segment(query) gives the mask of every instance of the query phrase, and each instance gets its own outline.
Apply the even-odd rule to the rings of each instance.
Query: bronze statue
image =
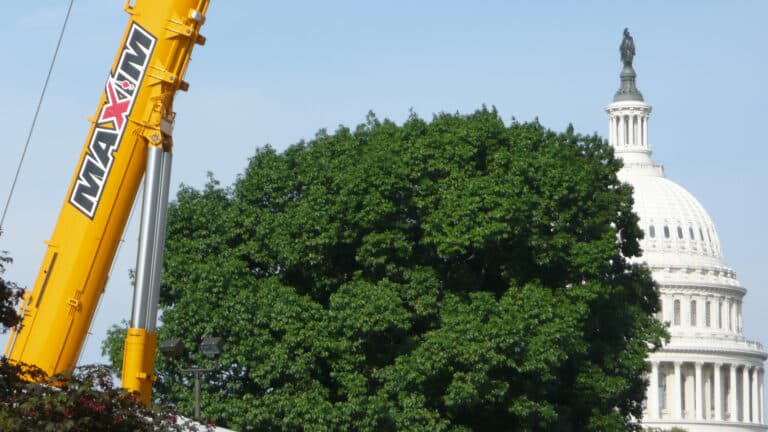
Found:
[[[624,29],[622,44],[621,42],[620,48],[621,58],[624,65],[631,67],[635,53],[635,48],[634,44],[633,39],[628,30],[628,28]]]

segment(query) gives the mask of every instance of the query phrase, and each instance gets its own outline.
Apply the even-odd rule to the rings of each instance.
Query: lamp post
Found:
[[[194,374],[194,419],[200,421],[200,373],[207,372],[215,370],[215,368],[204,368],[195,366],[190,368],[180,368],[181,372]],[[219,356],[222,352],[223,340],[221,337],[210,337],[202,339],[199,349],[202,354],[208,357],[214,358]],[[180,338],[174,338],[162,342],[159,348],[160,352],[171,357],[180,358],[188,351]]]

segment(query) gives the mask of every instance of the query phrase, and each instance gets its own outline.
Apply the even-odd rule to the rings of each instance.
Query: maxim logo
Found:
[[[114,161],[114,154],[120,145],[127,121],[155,46],[156,38],[134,22],[130,29],[116,68],[107,80],[105,91],[106,102],[101,110],[92,134],[89,139],[87,152],[81,163],[77,179],[68,202],[89,218],[93,219]]]

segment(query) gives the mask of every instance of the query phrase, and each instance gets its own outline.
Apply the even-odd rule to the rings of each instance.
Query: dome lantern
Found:
[[[612,103],[605,108],[609,116],[609,142],[617,155],[622,158],[626,166],[634,166],[643,167],[650,175],[662,175],[661,167],[654,166],[650,158],[651,153],[648,141],[648,123],[651,107],[644,102],[642,95],[637,88],[635,82],[636,74],[632,65],[635,53],[635,44],[629,32],[625,27],[624,37],[619,49],[623,65],[623,69],[620,75],[621,81],[621,87],[617,92]]]

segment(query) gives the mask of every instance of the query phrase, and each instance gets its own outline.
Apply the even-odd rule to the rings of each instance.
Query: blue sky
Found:
[[[649,134],[654,161],[665,165],[667,176],[692,192],[710,213],[718,229],[726,259],[748,291],[743,315],[747,337],[768,343],[768,315],[762,312],[768,302],[768,274],[765,269],[768,232],[761,226],[768,207],[763,189],[768,185],[766,123],[768,89],[766,53],[768,1],[533,2],[489,1],[296,1],[270,2],[212,0],[203,32],[209,43],[196,49],[186,78],[191,91],[177,95],[173,183],[201,187],[209,170],[224,184],[231,184],[257,148],[268,143],[279,150],[321,129],[362,123],[368,110],[401,123],[412,109],[425,119],[440,111],[469,113],[484,104],[496,106],[503,119],[534,120],[561,132],[571,121],[578,132],[607,134],[607,117],[603,110],[619,86],[619,49],[623,27],[630,27],[637,49],[638,86],[653,109]],[[122,0],[77,0],[0,243],[0,250],[8,250],[16,260],[4,276],[29,287],[33,282],[88,129],[87,117],[93,115],[127,20]],[[5,60],[0,71],[0,130],[4,131],[0,164],[0,198],[5,202],[68,1],[38,0],[4,5],[0,34]],[[133,217],[81,360],[86,363],[101,362],[100,342],[110,325],[129,318],[131,299],[128,269],[134,266],[138,217]]]

